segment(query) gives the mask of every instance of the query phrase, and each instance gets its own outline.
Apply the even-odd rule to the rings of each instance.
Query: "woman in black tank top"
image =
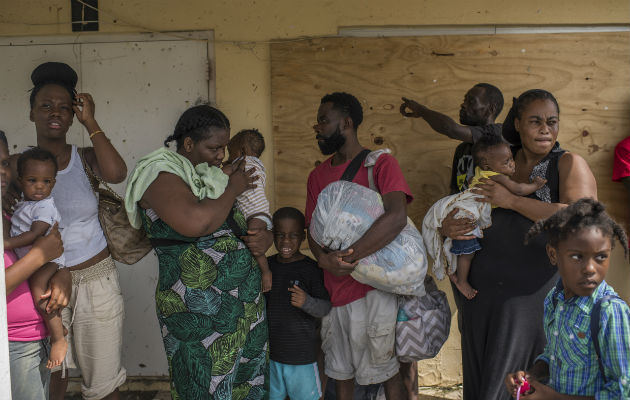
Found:
[[[597,196],[595,179],[584,159],[578,155],[564,151],[557,142],[559,127],[559,109],[556,99],[547,91],[537,89],[524,92],[515,102],[503,126],[503,136],[513,144],[516,172],[512,179],[518,182],[529,182],[535,175],[547,179],[546,185],[528,197],[517,197],[495,181],[487,181],[474,190],[485,196],[484,200],[498,206],[492,210],[492,226],[484,231],[484,238],[479,240],[483,249],[475,254],[469,278],[471,285],[479,290],[473,300],[466,300],[455,290],[456,303],[461,314],[461,325],[465,400],[498,400],[511,398],[502,385],[507,373],[515,368],[526,370],[543,350],[546,342],[543,329],[543,300],[557,279],[556,269],[549,264],[545,249],[546,238],[541,237],[527,245],[523,244],[525,234],[536,220],[547,218],[566,205],[581,198]],[[465,221],[452,219],[444,225],[444,234],[460,240],[470,226]]]

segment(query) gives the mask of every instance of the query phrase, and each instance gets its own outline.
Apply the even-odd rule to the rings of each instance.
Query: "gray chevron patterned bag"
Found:
[[[404,312],[398,314],[406,316],[409,320],[398,320],[396,324],[396,353],[400,362],[412,362],[435,357],[447,339],[450,331],[451,319],[451,313],[446,294],[439,289],[431,276],[427,276],[425,280],[426,296],[401,296],[400,310]]]

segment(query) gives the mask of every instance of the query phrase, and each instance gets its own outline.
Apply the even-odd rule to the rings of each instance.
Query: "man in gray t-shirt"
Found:
[[[406,117],[423,118],[438,133],[463,142],[456,147],[453,163],[450,186],[451,194],[464,190],[468,187],[468,178],[474,175],[474,167],[471,152],[472,145],[480,138],[485,135],[501,135],[501,124],[496,124],[495,120],[503,108],[503,95],[497,87],[486,83],[478,83],[467,92],[459,112],[460,125],[446,115],[430,109],[412,100],[402,98],[403,102],[400,107],[401,114]]]

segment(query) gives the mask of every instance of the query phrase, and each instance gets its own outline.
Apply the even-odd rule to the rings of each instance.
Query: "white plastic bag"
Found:
[[[380,194],[361,185],[346,181],[337,181],[328,185],[319,195],[309,228],[311,236],[320,246],[333,250],[347,249],[363,235],[379,216],[385,212]],[[424,296],[424,280],[427,270],[427,261],[422,237],[409,217],[406,226],[391,243],[374,253],[360,260],[351,276],[356,280],[387,292],[398,294]]]

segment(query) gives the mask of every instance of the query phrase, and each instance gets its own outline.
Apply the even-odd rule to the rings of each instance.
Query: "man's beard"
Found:
[[[320,135],[317,135],[318,143],[320,150],[323,155],[330,155],[338,151],[345,143],[345,137],[342,135],[339,126],[336,130],[330,137],[326,138]]]

